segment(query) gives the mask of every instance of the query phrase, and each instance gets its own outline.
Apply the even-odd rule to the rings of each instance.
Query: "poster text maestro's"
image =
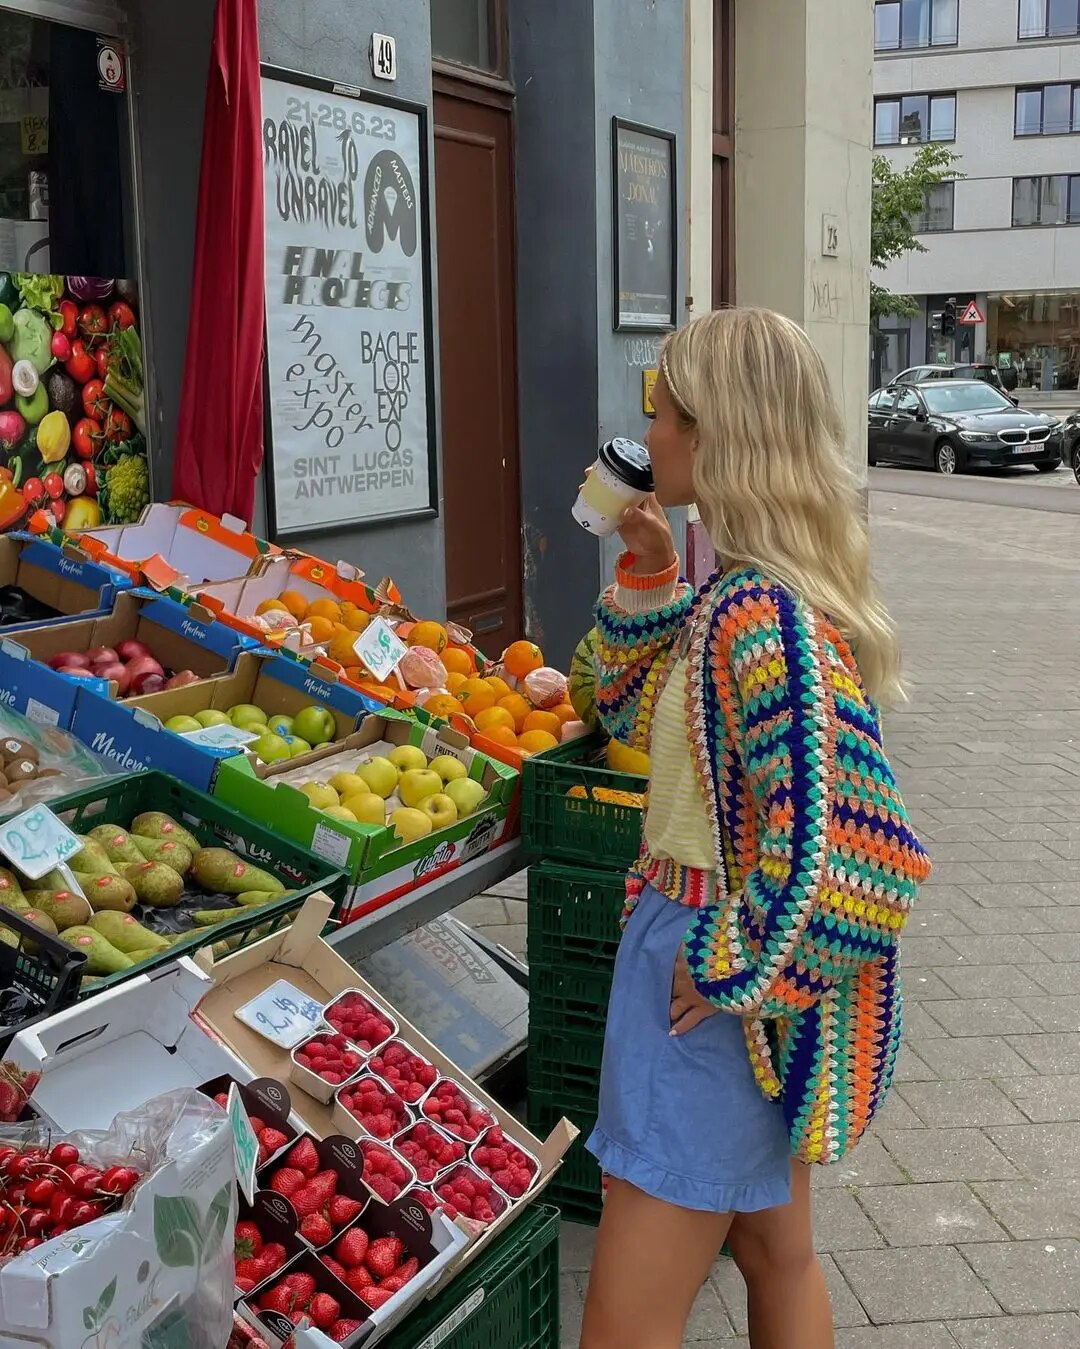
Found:
[[[271,516],[275,536],[430,513],[435,501],[429,240],[427,236],[427,132],[423,109],[265,68],[262,81],[266,235],[267,353]]]

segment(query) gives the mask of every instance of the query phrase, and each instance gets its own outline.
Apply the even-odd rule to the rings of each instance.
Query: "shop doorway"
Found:
[[[477,645],[492,657],[523,635],[521,515],[516,384],[514,213],[511,105],[509,99],[474,97],[468,88],[452,93],[452,81],[439,79],[434,102],[439,325],[440,331],[443,486],[448,618],[471,630]]]

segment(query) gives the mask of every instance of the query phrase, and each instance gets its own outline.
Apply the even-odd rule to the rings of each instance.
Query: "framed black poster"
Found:
[[[437,502],[426,110],[364,91],[264,67],[262,80],[265,195],[268,507],[273,538],[434,514]]]
[[[673,134],[612,118],[613,182],[614,321],[615,330],[668,331],[677,323],[676,144]]]

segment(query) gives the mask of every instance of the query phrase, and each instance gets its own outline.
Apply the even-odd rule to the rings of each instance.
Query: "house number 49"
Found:
[[[373,74],[376,78],[395,82],[398,74],[395,37],[373,32],[371,47],[371,62]]]

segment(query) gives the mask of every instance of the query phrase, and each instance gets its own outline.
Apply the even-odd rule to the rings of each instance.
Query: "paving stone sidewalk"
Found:
[[[817,1174],[816,1225],[838,1325],[837,1349],[1080,1349],[1080,521],[1074,516],[877,493],[872,500],[877,570],[903,634],[913,698],[908,708],[887,718],[887,743],[918,829],[929,845],[937,867],[903,940],[906,1003],[904,1043],[895,1088],[871,1135],[842,1164]],[[686,1342],[746,1349],[746,1316],[740,1281],[730,1261],[719,1261],[696,1306]],[[576,1349],[593,1233],[567,1224],[563,1245],[564,1349]],[[513,949],[524,950],[524,891],[519,877],[499,894],[474,901],[461,914]]]

